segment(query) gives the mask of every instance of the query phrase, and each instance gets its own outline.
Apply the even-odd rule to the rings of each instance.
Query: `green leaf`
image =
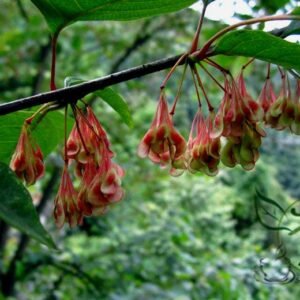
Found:
[[[291,13],[291,15],[300,15],[300,7],[296,7]]]
[[[133,127],[133,121],[127,104],[121,95],[117,93],[111,88],[105,88],[105,89],[94,92],[94,94],[98,96],[104,101],[110,105],[121,117],[124,122],[130,127]]]
[[[138,0],[70,0],[66,1],[58,0],[31,0],[38,8],[44,16],[52,33],[57,35],[64,27],[77,21],[100,20],[115,20],[124,21],[133,20],[176,11],[180,10],[193,4],[197,0],[148,0],[144,1]]]
[[[53,111],[48,113],[33,131],[33,136],[38,145],[40,146],[44,156],[45,157],[52,152],[59,143],[63,141],[64,135],[64,116],[61,112],[57,111]],[[34,111],[18,111],[18,112],[0,117],[0,161],[4,162],[8,164],[14,151],[18,141],[21,130],[24,120],[32,115]]]
[[[64,86],[65,88],[68,87],[75,85],[80,84],[86,81],[78,77],[70,76],[68,77],[66,77],[64,81]]]
[[[51,237],[41,224],[38,215],[34,206],[30,195],[23,185],[16,177],[14,173],[10,170],[8,166],[0,162],[0,218],[11,226],[16,228],[27,235],[50,248],[57,248]]]
[[[213,51],[213,55],[220,54],[231,56],[240,56],[251,57],[282,66],[289,69],[294,69],[300,72],[300,45],[286,41],[265,32],[257,30],[236,30],[225,35],[216,43]]]

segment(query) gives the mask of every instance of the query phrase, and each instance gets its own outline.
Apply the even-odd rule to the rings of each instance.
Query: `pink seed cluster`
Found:
[[[170,113],[163,92],[160,98],[153,122],[138,147],[138,155],[143,158],[148,157],[152,161],[163,166],[170,165],[170,175],[181,175],[186,170],[192,173],[199,171],[211,176],[218,174],[218,167],[220,162],[229,167],[240,165],[246,170],[253,169],[259,157],[259,148],[266,133],[262,126],[270,127],[278,130],[287,129],[296,134],[300,134],[300,84],[298,79],[296,86],[296,92],[292,93],[287,76],[282,71],[282,87],[280,93],[276,96],[271,83],[268,77],[257,100],[253,99],[247,91],[242,71],[236,80],[230,75],[226,74],[224,82],[224,95],[217,111],[208,102],[209,114],[205,117],[202,110],[201,103],[192,123],[189,138],[187,142],[174,127]],[[198,81],[202,84],[199,77]]]

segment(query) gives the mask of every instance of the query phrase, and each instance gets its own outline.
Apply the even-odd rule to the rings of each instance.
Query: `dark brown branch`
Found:
[[[181,55],[163,59],[139,66],[122,71],[97,79],[92,80],[87,82],[69,87],[24,98],[0,105],[0,115],[5,115],[16,111],[51,102],[55,102],[62,106],[73,101],[77,101],[78,99],[82,98],[88,94],[100,89],[137,78],[169,68],[173,66],[180,56]]]
[[[50,102],[55,102],[60,106],[64,106],[67,103],[79,100],[88,94],[96,91],[119,83],[124,82],[143,76],[169,68],[171,68],[182,55],[183,54],[159,60],[131,68],[96,79],[80,84],[69,87],[24,98],[0,105],[0,115],[4,115],[24,109]],[[207,56],[212,56],[213,52],[207,50]],[[271,32],[271,34],[278,35],[276,31]],[[183,64],[184,60],[180,63]]]

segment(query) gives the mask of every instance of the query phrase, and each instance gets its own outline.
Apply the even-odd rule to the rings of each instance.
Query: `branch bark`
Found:
[[[24,109],[50,102],[58,103],[56,104],[63,106],[68,103],[79,100],[88,94],[96,91],[119,83],[124,82],[140,77],[166,69],[172,67],[181,55],[159,60],[131,68],[96,79],[80,84],[65,88],[59,89],[49,92],[43,93],[20,99],[0,105],[0,115],[4,115]]]
[[[124,82],[140,77],[153,73],[155,73],[172,67],[183,54],[159,60],[121,71],[96,79],[80,84],[65,88],[59,89],[49,92],[39,94],[5,103],[0,105],[0,115],[4,115],[24,109],[43,104],[53,102],[59,106],[63,106],[68,103],[76,101],[82,98],[88,94],[96,91],[119,83]],[[281,34],[275,31],[274,31],[269,33],[279,36]],[[207,50],[208,56],[212,56],[214,54]],[[180,65],[184,64],[184,60],[179,64]],[[286,27],[281,30],[284,30]]]

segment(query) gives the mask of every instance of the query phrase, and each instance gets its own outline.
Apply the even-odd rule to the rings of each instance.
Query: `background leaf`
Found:
[[[116,92],[111,88],[105,88],[105,89],[94,92],[94,94],[98,96],[104,101],[110,105],[121,117],[124,122],[130,127],[133,127],[133,122],[132,117],[127,104],[121,95]]]
[[[51,248],[57,248],[51,237],[41,224],[38,215],[34,206],[30,195],[21,182],[16,177],[14,173],[10,170],[8,166],[0,162],[0,218],[13,227],[28,235],[39,242],[44,244]]]
[[[294,9],[293,10],[291,13],[293,15],[300,15],[300,7],[297,7]]]
[[[255,1],[259,3],[258,7],[260,5],[265,8],[266,8],[269,13],[275,13],[276,11],[284,6],[289,3],[289,0],[258,0],[260,1]]]
[[[64,135],[64,114],[58,111],[54,111],[48,113],[33,131],[33,136],[35,140],[41,148],[44,158],[52,152],[59,143],[63,141]],[[0,161],[4,162],[8,164],[14,151],[17,144],[18,140],[24,120],[32,115],[33,111],[18,111],[18,112],[0,117]]]
[[[37,6],[44,16],[52,33],[57,33],[68,25],[77,21],[98,20],[116,20],[125,21],[138,19],[166,13],[177,11],[189,6],[197,1],[194,0],[149,0],[145,1],[135,0],[71,0],[67,1],[55,0],[31,0]]]
[[[294,69],[300,72],[300,45],[286,41],[265,32],[257,30],[240,30],[232,32],[225,35],[216,43],[213,54],[222,54],[230,56],[239,56],[252,57],[290,69]]]

